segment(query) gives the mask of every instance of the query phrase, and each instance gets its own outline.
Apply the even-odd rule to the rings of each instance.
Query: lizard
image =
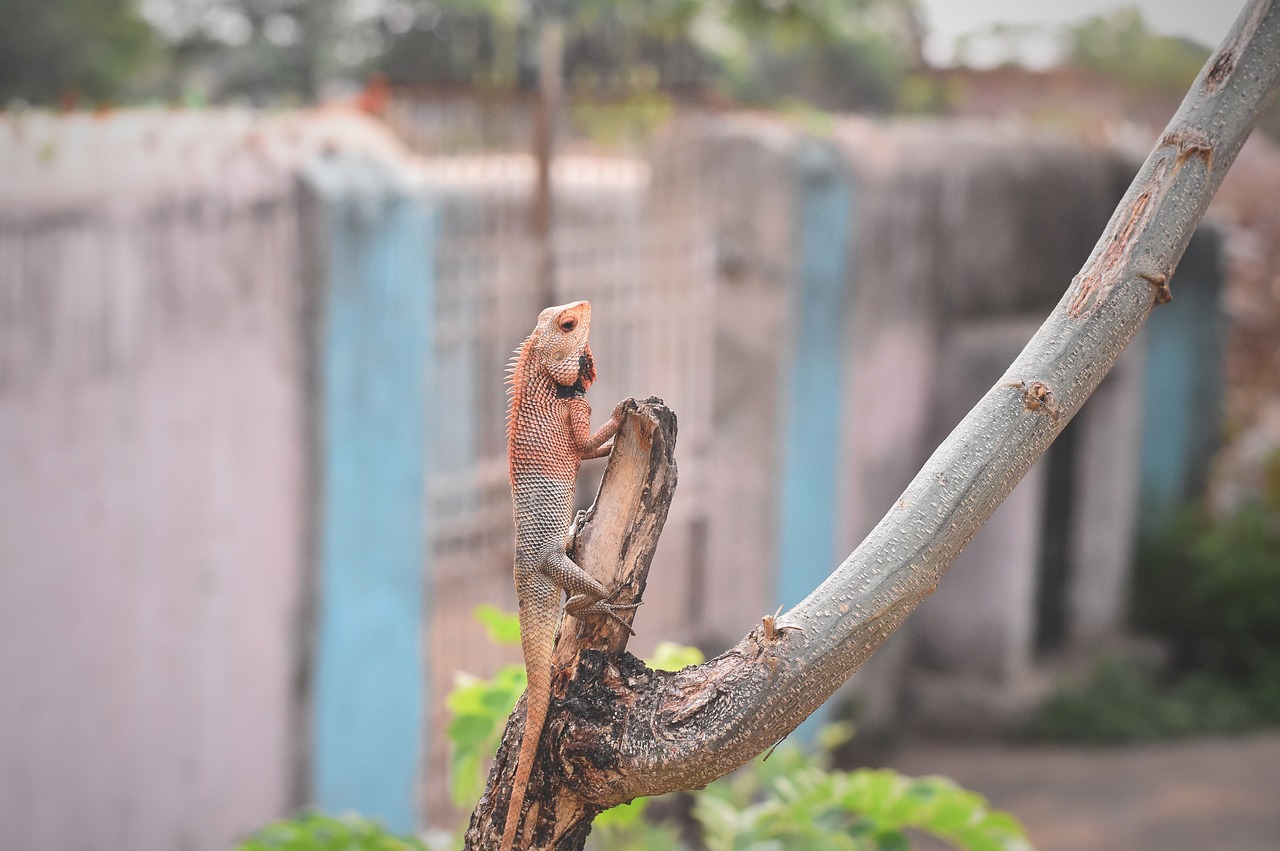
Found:
[[[593,434],[590,430],[591,408],[584,395],[597,376],[588,340],[591,314],[590,303],[579,301],[543,310],[531,335],[517,348],[510,373],[507,436],[515,531],[514,579],[517,593],[521,642],[527,675],[526,718],[501,846],[502,851],[511,851],[520,825],[524,799],[550,701],[552,649],[560,617],[561,590],[569,595],[563,611],[576,617],[607,615],[632,631],[616,612],[635,608],[638,604],[613,604],[606,588],[567,556],[566,548],[576,524],[571,523],[576,475],[581,461],[609,454],[629,399],[618,403],[608,421]]]

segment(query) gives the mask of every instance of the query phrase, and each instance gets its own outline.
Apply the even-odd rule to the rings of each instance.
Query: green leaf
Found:
[[[503,646],[520,645],[520,635],[518,615],[514,613],[509,613],[488,604],[480,604],[473,611],[473,615],[486,629],[490,640],[496,644]]]
[[[838,721],[826,725],[819,730],[816,737],[817,746],[822,753],[829,753],[842,746],[852,739],[857,728],[851,721]]]
[[[425,845],[415,837],[398,835],[388,831],[378,822],[354,815],[335,817],[319,813],[307,813],[296,818],[268,825],[236,847],[237,851],[426,851]]]
[[[875,839],[877,848],[881,851],[910,851],[910,844],[905,835],[900,830],[884,830],[876,834]]]
[[[639,822],[648,806],[650,798],[639,798],[627,803],[613,807],[597,816],[594,822],[595,827],[605,827],[618,828],[634,826]]]
[[[705,655],[698,648],[667,641],[662,641],[656,646],[652,655],[647,661],[648,666],[655,670],[666,671],[677,671],[690,666],[700,664],[705,661]]]

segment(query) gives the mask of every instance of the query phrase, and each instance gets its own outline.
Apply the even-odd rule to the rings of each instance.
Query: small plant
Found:
[[[316,813],[309,813],[296,818],[273,823],[263,828],[236,847],[236,851],[427,851],[427,846],[412,836],[399,836],[389,832],[377,822],[356,816],[335,817]]]
[[[929,833],[955,847],[972,851],[1012,851],[1031,848],[1022,827],[1011,814],[991,809],[985,799],[942,776],[911,778],[888,769],[843,771],[827,768],[828,753],[852,735],[850,725],[832,725],[823,731],[817,757],[796,746],[783,746],[766,759],[758,760],[733,775],[715,782],[695,797],[694,814],[703,830],[707,851],[893,851],[910,848],[909,830]]]
[[[454,687],[446,697],[446,706],[452,718],[446,732],[451,744],[450,771],[450,797],[456,807],[465,811],[483,792],[486,761],[496,749],[505,721],[527,685],[526,673],[523,665],[514,664],[502,667],[491,680],[484,680],[467,673],[456,674]],[[491,606],[483,605],[476,608],[474,615],[485,628],[491,641],[503,646],[518,645],[520,640],[518,618]]]

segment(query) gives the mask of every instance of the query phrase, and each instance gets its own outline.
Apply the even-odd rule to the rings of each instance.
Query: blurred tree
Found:
[[[361,21],[344,14],[342,0],[146,0],[143,9],[168,44],[173,66],[163,93],[170,97],[194,93],[215,100],[244,97],[259,105],[286,99],[313,101],[319,95],[321,84],[346,59],[350,65],[358,66],[377,50]]]
[[[396,15],[380,28],[386,47],[379,60],[379,69],[395,81],[453,84],[529,85],[536,74],[529,38],[531,30],[523,6],[511,0],[484,0],[477,2],[442,0],[438,3],[417,2],[398,5]]]
[[[1063,30],[1063,40],[1067,62],[1083,69],[1123,80],[1138,87],[1155,87],[1183,91],[1195,78],[1211,51],[1185,39],[1158,35],[1149,30],[1139,10],[1128,7],[1105,15],[1092,16]]]
[[[525,4],[507,0],[405,2],[409,24],[390,38],[381,68],[395,80],[532,86],[537,76],[537,23],[549,15],[565,25],[564,65],[566,81],[576,90],[625,97],[638,87],[680,92],[716,84],[732,97],[763,105],[796,98],[830,108],[889,108],[904,70],[917,62],[921,32],[917,0],[580,0],[544,0]]]
[[[244,98],[258,104],[316,100],[327,82],[360,79],[378,70],[397,80],[533,87],[537,76],[540,22],[555,19],[564,27],[563,76],[574,89],[623,99],[638,90],[689,91],[715,86],[731,96],[760,106],[798,99],[826,108],[890,108],[903,72],[918,60],[920,31],[917,0],[429,0],[0,0],[5,26],[0,34],[0,94],[47,104],[69,90],[93,98],[155,95],[200,101]]]
[[[0,0],[0,106],[17,98],[39,106],[84,98],[94,101],[119,98],[126,93],[130,79],[162,55],[151,28],[139,13],[133,0]]]
[[[717,20],[700,16],[693,28],[696,43],[716,59],[726,93],[745,102],[766,106],[794,98],[826,109],[888,111],[894,106],[904,74],[919,62],[921,30],[918,0],[722,0]]]

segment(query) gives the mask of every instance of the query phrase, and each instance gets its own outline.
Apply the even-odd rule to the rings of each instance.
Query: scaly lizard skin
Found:
[[[592,435],[590,428],[590,407],[584,396],[596,375],[589,344],[590,304],[581,301],[543,310],[534,330],[517,351],[509,383],[511,395],[508,423],[508,452],[516,534],[514,572],[523,652],[527,673],[526,720],[500,849],[511,851],[520,825],[525,794],[549,704],[553,642],[560,617],[561,590],[570,594],[563,610],[576,617],[605,615],[627,626],[614,612],[636,606],[611,604],[609,591],[570,559],[565,550],[570,531],[576,475],[581,461],[608,455],[622,419],[625,400],[617,406],[608,422]]]

